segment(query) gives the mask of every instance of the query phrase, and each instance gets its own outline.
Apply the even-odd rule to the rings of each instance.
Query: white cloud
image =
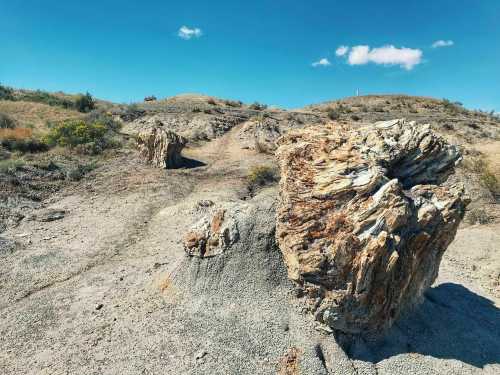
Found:
[[[331,65],[330,61],[326,58],[321,58],[320,60],[312,63],[313,68],[314,67],[323,66],[329,66]]]
[[[182,26],[179,30],[178,32],[178,36],[183,39],[188,40],[192,38],[197,38],[201,36],[202,34],[202,30],[198,28],[190,28],[186,26]]]
[[[377,48],[371,48],[366,45],[353,46],[348,55],[348,61],[349,65],[364,65],[368,63],[375,63],[375,64],[388,66],[397,65],[407,70],[411,70],[416,65],[420,64],[422,61],[422,51],[418,49],[404,48],[399,48],[389,45]]]
[[[451,40],[437,40],[432,44],[432,48],[436,48],[445,47],[453,46],[454,44],[455,43]]]
[[[337,48],[335,53],[336,53],[337,56],[343,56],[349,51],[349,47],[347,46],[342,45]]]
[[[356,46],[352,47],[351,51],[348,56],[348,63],[351,65],[363,65],[368,63],[369,59],[370,47],[365,45],[359,45],[361,46]]]

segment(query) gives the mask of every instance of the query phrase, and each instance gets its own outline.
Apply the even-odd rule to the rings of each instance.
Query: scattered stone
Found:
[[[156,269],[160,268],[161,266],[169,264],[167,263],[169,262],[158,263],[160,262],[156,262],[153,264],[153,268]]]
[[[316,319],[337,330],[352,333],[381,330],[389,327],[402,311],[420,301],[423,293],[436,279],[442,255],[454,237],[469,200],[458,186],[447,187],[439,185],[453,172],[455,163],[461,158],[457,148],[446,143],[444,139],[433,133],[428,125],[421,126],[404,120],[394,120],[356,129],[332,125],[293,131],[280,139],[277,155],[281,170],[280,195],[278,205],[276,237],[287,267],[289,278],[305,291],[307,308],[315,314]]]
[[[102,309],[104,305],[101,303],[100,303],[96,305],[95,310],[97,310],[97,311]]]
[[[208,353],[206,350],[200,350],[200,351],[196,353],[195,358],[198,361],[205,357]]]
[[[29,219],[31,220],[35,220],[41,222],[49,222],[59,220],[64,218],[67,212],[67,211],[63,210],[53,209],[48,209],[44,210],[41,210],[35,214]]]
[[[146,159],[147,162],[157,167],[169,169],[181,167],[182,165],[182,161],[181,152],[187,142],[185,138],[171,131],[164,128],[163,123],[156,121],[153,127],[143,130],[138,134],[137,143],[141,156]]]

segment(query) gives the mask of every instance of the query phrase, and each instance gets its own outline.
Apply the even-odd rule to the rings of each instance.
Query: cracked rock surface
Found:
[[[281,175],[276,237],[284,258],[290,279],[299,284],[305,295],[306,303],[317,319],[337,330],[349,333],[379,331],[388,328],[401,313],[421,300],[423,293],[436,279],[442,255],[454,238],[468,201],[461,187],[440,185],[452,171],[460,156],[457,148],[448,144],[427,127],[403,120],[393,120],[354,130],[332,125],[325,127],[314,127],[291,132],[280,140],[277,154]]]

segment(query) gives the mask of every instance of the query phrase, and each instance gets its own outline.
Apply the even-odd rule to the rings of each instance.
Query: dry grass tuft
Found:
[[[277,171],[273,168],[268,166],[263,165],[259,165],[251,168],[247,177],[248,191],[255,191],[257,188],[272,184],[278,181],[278,175]]]

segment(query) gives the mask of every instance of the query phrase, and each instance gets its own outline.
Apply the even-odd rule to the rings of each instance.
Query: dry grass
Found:
[[[0,140],[16,140],[16,141],[28,139],[32,137],[33,133],[32,129],[28,128],[16,128],[12,129],[0,129]]]
[[[263,165],[259,165],[251,168],[247,176],[248,191],[253,191],[260,187],[272,184],[278,181],[278,175],[277,171],[273,168],[268,166]]]
[[[43,132],[47,130],[46,125],[47,122],[58,122],[70,119],[82,118],[84,115],[76,111],[48,105],[40,103],[17,101],[0,101],[0,112],[5,113],[15,119],[19,127],[32,127]]]

